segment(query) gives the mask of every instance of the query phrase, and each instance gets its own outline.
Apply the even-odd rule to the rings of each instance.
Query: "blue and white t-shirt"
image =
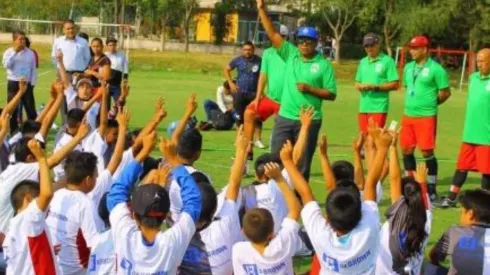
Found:
[[[262,59],[259,56],[253,55],[251,59],[246,59],[245,57],[241,56],[235,58],[230,62],[229,67],[237,70],[237,76],[236,83],[239,92],[248,93],[256,93],[257,89],[258,81],[260,73]]]
[[[116,274],[116,258],[114,250],[114,242],[112,236],[112,231],[113,230],[109,229],[96,235],[94,238],[88,265],[87,275],[96,275],[101,274],[108,275],[112,275]]]

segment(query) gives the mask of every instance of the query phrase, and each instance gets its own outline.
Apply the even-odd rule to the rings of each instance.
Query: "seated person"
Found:
[[[222,86],[218,87],[216,95],[216,102],[208,99],[204,101],[204,108],[206,115],[206,121],[202,121],[199,126],[200,130],[209,130],[215,128],[218,130],[228,130],[232,127],[235,120],[234,115],[234,111],[233,107],[234,99],[231,93],[231,90],[228,82],[226,80]]]

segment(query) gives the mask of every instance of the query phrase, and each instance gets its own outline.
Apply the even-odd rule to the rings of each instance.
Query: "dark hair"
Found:
[[[84,179],[88,177],[93,176],[97,168],[97,157],[92,153],[88,152],[72,151],[66,158],[64,166],[66,177],[68,183],[76,185],[81,183]]]
[[[272,162],[277,163],[280,165],[282,165],[281,161],[278,155],[276,154],[267,153],[262,155],[257,158],[254,165],[255,173],[260,177],[264,176],[265,170],[265,165],[268,163]]]
[[[228,90],[230,90],[230,86],[228,81],[226,79],[223,83],[223,87]],[[236,80],[231,81],[234,83],[236,83]]]
[[[88,42],[89,40],[89,35],[87,33],[83,32],[79,32],[78,35],[80,37],[84,39]]]
[[[476,189],[472,190],[468,190],[461,193],[459,197],[459,200],[464,209],[473,210],[476,217],[477,222],[489,224],[490,222],[490,194],[488,191],[481,189]]]
[[[36,182],[31,180],[23,180],[15,186],[11,193],[10,198],[12,206],[15,212],[17,212],[20,207],[21,209],[23,202],[23,201],[26,195],[29,194],[34,198],[39,196],[40,191],[40,187],[39,183]]]
[[[34,135],[38,133],[40,131],[41,127],[41,123],[33,120],[26,120],[22,125],[21,130],[22,136],[29,135]]]
[[[179,156],[187,160],[190,160],[196,157],[197,153],[198,155],[202,149],[202,136],[200,132],[196,128],[192,128],[184,131],[178,143],[177,148],[177,152]]]
[[[75,108],[68,111],[67,115],[67,119],[66,124],[69,126],[67,127],[73,128],[83,121],[84,115],[85,117],[86,112],[81,109],[77,108]]]
[[[353,191],[360,196],[360,191],[356,183],[352,180],[347,179],[343,179],[341,180],[336,182],[336,188],[347,188]]]
[[[28,156],[32,154],[32,153],[28,147],[28,145],[29,141],[33,138],[29,137],[22,137],[22,139],[14,146],[13,151],[15,158],[16,162],[24,162],[26,161]],[[44,150],[46,144],[41,142],[41,146]]]
[[[134,139],[137,138],[137,137],[141,131],[141,129],[135,129],[135,130],[127,132],[125,136],[125,151],[134,145]]]
[[[106,45],[108,45],[110,43],[116,43],[119,41],[114,37],[110,37],[106,39]]]
[[[348,161],[344,160],[340,160],[333,163],[332,168],[333,173],[337,181],[344,180],[354,180],[354,166]]]
[[[357,226],[360,221],[362,217],[362,206],[360,196],[353,189],[349,188],[335,188],[328,196],[326,202],[326,212],[330,226],[335,230],[338,230],[346,233],[351,231]]]
[[[30,48],[31,42],[29,38],[27,37],[25,37],[25,44],[27,48]]]
[[[104,45],[104,44],[102,40],[103,39],[101,39],[97,37],[95,38],[93,38],[91,42],[91,43],[95,42],[99,42],[103,47]]]
[[[407,234],[406,240],[404,244],[406,255],[408,257],[414,256],[422,251],[423,243],[427,237],[427,234],[425,230],[425,226],[427,219],[426,211],[424,203],[422,191],[419,183],[410,177],[404,177],[402,180],[403,193],[407,206],[407,211],[401,218],[403,222],[401,226],[402,230],[405,230]]]
[[[251,41],[248,41],[244,42],[243,46],[251,46],[254,50],[255,46],[254,43]]]
[[[12,39],[15,41],[18,37],[19,36],[24,36],[24,37],[26,36],[25,32],[18,30],[17,30],[13,32],[12,35]]]
[[[107,123],[107,127],[110,128],[118,128],[119,126],[118,122],[116,121],[118,120],[112,119],[108,119]]]
[[[253,208],[246,212],[243,218],[243,231],[245,235],[251,242],[256,243],[261,243],[266,242],[274,230],[274,221],[272,216],[269,210],[261,208]]]
[[[104,193],[100,200],[98,207],[98,213],[100,217],[104,223],[107,228],[110,228],[109,213],[110,215],[107,205],[107,196],[109,192],[105,192],[107,193]]]
[[[75,22],[71,19],[65,19],[63,22],[63,27],[67,24],[71,24],[75,25]]]
[[[160,229],[165,219],[165,217],[148,217],[140,215],[136,213],[134,213],[135,219],[144,227],[152,229]]]
[[[202,206],[199,219],[200,222],[204,222],[206,223],[204,227],[199,229],[201,230],[206,228],[212,221],[217,208],[217,194],[213,186],[207,182],[196,182],[200,190]]]

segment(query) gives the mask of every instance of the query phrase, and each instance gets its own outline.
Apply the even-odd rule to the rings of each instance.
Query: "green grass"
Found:
[[[161,53],[146,51],[131,51],[130,79],[131,91],[128,103],[132,116],[130,128],[140,127],[151,117],[156,99],[160,96],[165,97],[169,115],[158,129],[160,135],[166,135],[166,125],[180,117],[184,110],[187,97],[191,92],[196,92],[201,103],[208,98],[214,99],[216,88],[224,80],[220,72],[231,56],[203,54]],[[344,159],[351,159],[351,143],[357,135],[357,124],[358,92],[352,87],[355,69],[355,62],[347,62],[346,64],[336,65],[338,80],[338,99],[324,104],[324,118],[321,132],[328,135],[330,156],[333,160]],[[446,193],[450,185],[460,145],[467,94],[454,88],[453,96],[440,108],[436,155],[440,161],[438,189],[440,194]],[[195,166],[211,175],[214,185],[218,188],[226,184],[234,148],[234,131],[227,132],[204,132],[204,152]],[[55,78],[55,71],[49,60],[49,47],[37,47],[41,58],[41,66],[38,71],[41,75],[35,90],[37,104],[46,101],[49,85]],[[444,231],[451,225],[458,223],[459,210],[450,210],[442,211],[436,209],[428,248],[432,247]],[[323,202],[327,194],[322,179],[318,156],[315,156],[312,166],[312,175],[309,182],[318,201]],[[403,108],[403,92],[392,92],[388,121],[401,119]],[[471,174],[464,189],[479,187],[480,179],[478,175]],[[384,183],[384,198],[381,204],[381,214],[390,204],[388,184]],[[267,145],[274,121],[269,120],[264,125],[263,137]],[[5,94],[0,100],[1,105],[5,104],[6,94],[5,76],[3,69],[0,73],[0,90],[4,90]],[[300,259],[295,262],[298,270],[305,271],[309,264],[308,260]],[[205,119],[202,104],[197,113],[198,119]],[[252,178],[245,178],[244,183],[252,182]],[[2,53],[6,45],[0,45]],[[454,78],[452,83],[456,83],[458,79]],[[257,150],[257,155],[262,151]]]

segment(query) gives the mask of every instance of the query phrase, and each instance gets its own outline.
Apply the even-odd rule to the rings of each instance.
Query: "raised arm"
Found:
[[[54,121],[55,120],[59,110],[60,109],[64,99],[64,88],[62,83],[60,82],[59,82],[55,84],[56,93],[56,97],[54,101],[49,108],[49,110],[46,114],[46,115],[43,119],[41,126],[40,132],[39,132],[43,138],[45,140]]]
[[[314,198],[310,187],[306,181],[301,173],[293,162],[292,157],[293,148],[289,139],[284,145],[280,153],[281,160],[289,175],[295,189],[299,194],[303,203],[306,204],[314,200]]]
[[[125,102],[127,97],[128,97],[130,90],[130,86],[128,85],[128,81],[126,77],[122,82],[121,89],[121,94],[118,100],[120,102]]]
[[[265,167],[265,174],[270,178],[274,179],[277,183],[279,188],[283,194],[288,208],[289,214],[288,212],[288,217],[297,221],[299,220],[301,208],[300,204],[294,192],[290,188],[282,175],[280,167],[277,163],[268,163]],[[294,183],[294,178],[293,181]]]
[[[0,145],[4,143],[5,139],[8,134],[10,127],[10,114],[6,113],[2,113],[0,116]]]
[[[326,135],[322,135],[318,146],[319,147],[321,166],[322,172],[326,187],[327,191],[329,191],[333,190],[336,186],[336,179],[331,166],[327,151],[327,139]]]
[[[94,95],[90,100],[85,102],[82,107],[81,109],[85,112],[89,112],[88,111],[93,105],[94,104],[99,101],[102,97],[103,96],[99,93],[95,95]]]
[[[278,49],[280,48],[283,41],[284,40],[281,36],[275,29],[271,20],[268,16],[265,7],[264,0],[257,0],[257,7],[260,19],[269,39],[274,47]]]
[[[70,76],[68,74],[64,65],[63,58],[63,54],[61,51],[57,51],[55,54],[55,56],[58,66],[59,73],[62,81],[63,82],[65,87],[69,87],[71,84]]]
[[[53,196],[54,192],[50,176],[50,173],[46,157],[40,144],[38,140],[31,139],[28,144],[29,149],[36,159],[39,165],[40,183],[40,192],[36,202],[38,206],[41,211],[46,211]]]
[[[71,141],[61,148],[48,158],[47,162],[49,168],[52,168],[60,163],[69,153],[73,151],[73,150],[87,135],[90,131],[90,127],[85,121],[80,127],[77,133]]]
[[[161,97],[157,100],[155,112],[153,117],[145,126],[140,132],[137,137],[136,136],[135,142],[132,148],[134,155],[141,147],[142,143],[142,139],[151,132],[153,132],[155,129],[167,115],[167,111],[165,110],[164,105],[165,101]]]
[[[179,140],[186,127],[188,122],[197,109],[198,105],[196,101],[196,93],[192,93],[189,98],[188,98],[185,112],[178,124],[172,135],[172,141],[176,144],[178,144]]]
[[[42,111],[37,115],[36,120],[37,122],[42,123],[42,122],[46,116],[53,105],[56,99],[57,95],[56,87],[55,86],[57,82],[55,82],[51,84],[50,91],[50,98],[48,102],[44,107]],[[63,83],[60,82],[62,86],[62,93],[64,93],[64,88]]]
[[[25,78],[21,78],[19,82],[19,90],[9,103],[3,108],[2,113],[3,114],[5,113],[12,114],[15,109],[16,109],[20,102],[27,89],[27,81]]]
[[[390,146],[389,151],[389,172],[390,184],[391,200],[392,204],[398,201],[402,194],[402,180],[398,154],[397,143],[398,137],[397,133],[391,132],[393,140]]]
[[[102,95],[102,100],[100,108],[100,123],[98,128],[98,132],[100,136],[104,136],[107,130],[108,120],[108,108],[107,104],[109,95],[108,89],[108,85],[104,82],[100,87],[100,92]]]
[[[364,190],[365,181],[364,172],[361,154],[361,151],[363,147],[364,143],[364,134],[361,134],[358,139],[355,140],[353,144],[354,158],[354,181],[360,190]]]
[[[117,169],[121,162],[124,151],[125,137],[128,125],[130,118],[127,108],[122,109],[124,110],[119,110],[117,117],[117,121],[119,125],[117,140],[115,147],[114,152],[108,164],[106,169],[113,175]]]
[[[305,150],[306,144],[309,137],[309,130],[314,114],[314,109],[310,105],[307,109],[302,108],[300,112],[300,116],[301,126],[297,142],[295,143],[293,151],[293,163],[297,166],[300,161],[301,161],[303,154]]]
[[[229,178],[229,182],[226,194],[226,199],[236,201],[238,196],[241,182],[243,178],[243,173],[245,165],[247,153],[247,149],[249,144],[249,140],[245,136],[243,133],[243,129],[241,126],[237,134],[236,143],[236,150],[234,163],[232,167],[231,173]]]

